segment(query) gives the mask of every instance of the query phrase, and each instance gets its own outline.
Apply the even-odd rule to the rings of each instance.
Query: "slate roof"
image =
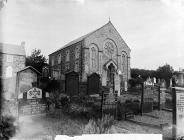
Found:
[[[92,34],[93,33],[97,31],[102,28],[108,24],[112,24],[110,21],[101,27],[89,33],[74,40],[68,43],[59,49],[54,52],[50,54],[48,55],[50,55],[62,49],[74,44],[80,42],[81,41]]]
[[[0,53],[11,54],[17,55],[21,55],[25,56],[26,55],[24,46],[22,45],[17,45],[2,43],[0,43]]]

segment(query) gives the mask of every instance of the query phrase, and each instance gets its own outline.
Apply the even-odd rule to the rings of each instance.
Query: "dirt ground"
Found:
[[[20,118],[19,121],[19,128],[15,137],[14,137],[10,140],[50,140],[54,139],[55,135],[81,135],[82,133],[82,128],[86,123],[87,125],[87,121],[81,118],[72,118],[69,116],[63,114],[61,110],[57,109],[53,113],[43,116]],[[129,120],[131,121],[120,120],[122,121],[116,121],[112,128],[113,129],[112,133],[131,134],[163,134],[163,135],[166,140],[171,138],[171,128],[172,114],[171,112],[161,111],[153,111],[152,113],[148,113],[143,115],[144,116],[137,115],[132,119]],[[135,123],[134,121],[141,122],[139,125],[139,123]],[[144,125],[146,124],[150,124],[150,126]]]

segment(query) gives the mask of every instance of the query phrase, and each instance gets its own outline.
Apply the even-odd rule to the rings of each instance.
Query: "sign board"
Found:
[[[176,136],[177,138],[184,137],[184,87],[183,90],[179,90],[177,91],[176,89]]]
[[[38,88],[35,87],[31,89],[27,92],[27,99],[33,99],[38,98],[36,99],[41,98],[42,98],[42,90]]]

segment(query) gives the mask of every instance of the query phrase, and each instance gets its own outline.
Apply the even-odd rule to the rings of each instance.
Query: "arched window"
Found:
[[[70,61],[70,51],[68,50],[66,50],[66,62]]]
[[[97,72],[98,68],[98,49],[96,45],[92,44],[90,47],[90,68],[92,72]]]
[[[80,47],[78,45],[75,49],[75,59],[78,59],[80,55]]]
[[[113,59],[116,63],[117,61],[117,56],[118,50],[116,45],[114,41],[110,39],[108,39],[104,41],[103,47],[103,51],[105,55],[106,56],[110,59]]]
[[[110,42],[106,42],[104,47],[106,55],[111,58],[112,58],[112,54],[113,56],[115,49],[114,51],[114,47],[112,43]]]
[[[61,62],[61,54],[58,54],[58,64],[62,63]]]
[[[10,66],[9,65],[6,69],[6,77],[8,78],[12,77],[13,71],[12,67]]]
[[[122,71],[125,72],[126,64],[126,59],[127,57],[125,53],[122,53]]]

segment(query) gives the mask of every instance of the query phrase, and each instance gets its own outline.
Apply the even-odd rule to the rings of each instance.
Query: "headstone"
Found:
[[[115,90],[119,93],[117,93],[119,97],[120,95],[120,78],[118,74],[115,79]]]
[[[156,78],[154,76],[153,78],[153,82],[155,85],[156,81]]]
[[[165,106],[166,99],[166,95],[165,91],[166,89],[165,88],[161,88],[160,91],[160,102],[161,108],[164,108]]]
[[[38,88],[35,88],[35,87],[31,89],[27,92],[23,93],[23,96],[19,96],[19,97],[23,97],[24,98],[19,98],[19,109],[18,113],[19,111],[19,116],[35,115],[42,114],[48,113],[47,112],[47,107],[46,94],[42,94],[42,90]]]
[[[173,122],[177,124],[174,124],[172,125],[176,127],[173,130],[173,136],[175,139],[179,139],[184,137],[184,127],[183,129],[184,123],[184,88],[176,87],[175,88],[175,93],[172,94],[175,94],[174,99],[175,97],[174,101],[175,99],[175,104],[173,109],[174,111],[172,112],[176,112],[173,115],[173,120],[174,118]]]
[[[125,90],[126,92],[128,88],[127,85],[127,81],[125,81],[124,85],[125,83]]]

